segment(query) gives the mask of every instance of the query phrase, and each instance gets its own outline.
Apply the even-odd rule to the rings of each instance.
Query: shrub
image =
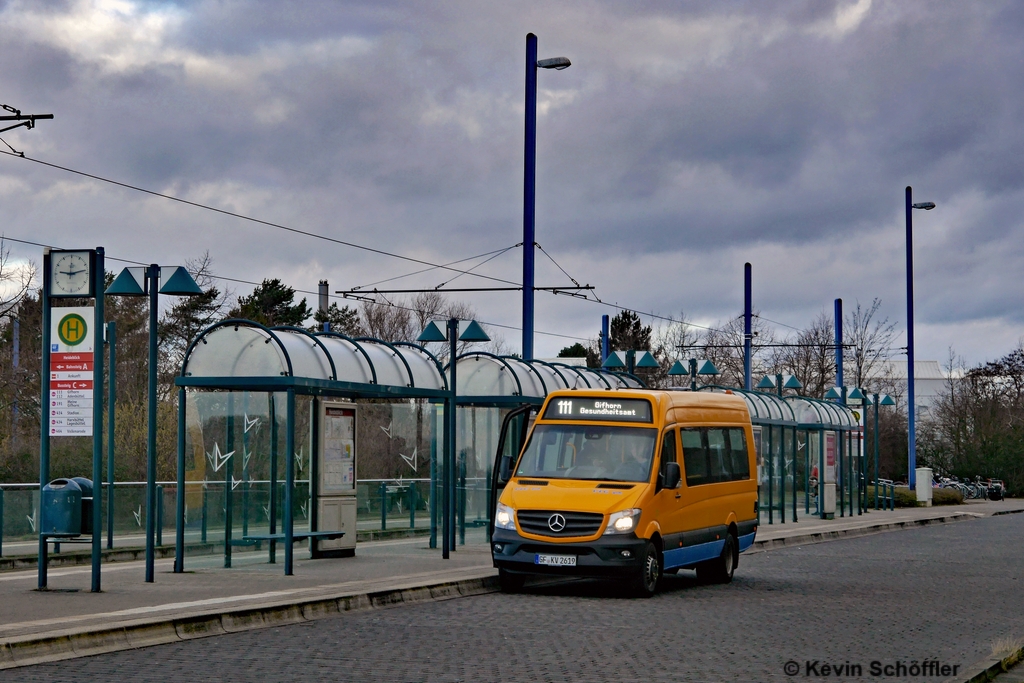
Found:
[[[932,497],[933,505],[955,505],[963,503],[963,497],[961,493],[953,489],[947,489],[933,488],[932,493]],[[895,492],[895,501],[896,507],[917,507],[916,493],[905,487],[896,487]]]
[[[933,505],[958,505],[963,503],[963,496],[961,492],[954,489],[950,489],[934,488],[932,493],[933,497]]]

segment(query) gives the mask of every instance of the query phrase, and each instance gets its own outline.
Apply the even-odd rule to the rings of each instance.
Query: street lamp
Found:
[[[105,291],[105,295],[122,296],[149,296],[148,432],[147,437],[146,537],[145,567],[145,582],[154,582],[155,550],[154,546],[156,501],[157,352],[158,295],[193,296],[203,294],[202,290],[184,267],[166,268],[171,272],[160,288],[162,267],[155,263],[143,268],[125,268]],[[176,492],[178,510],[184,509],[184,489],[179,486]],[[179,525],[176,533],[177,547],[183,548],[183,528]],[[179,450],[178,469],[183,469],[184,452]],[[179,421],[184,419],[183,402],[179,409]],[[181,571],[180,558],[175,559],[175,569]],[[182,391],[179,401],[185,400]]]
[[[569,67],[571,63],[568,58],[560,57],[537,60],[537,37],[529,32],[526,47],[525,132],[524,214],[523,265],[523,332],[522,357],[527,360],[533,359],[535,248],[536,130],[537,88],[537,68],[561,70]]]
[[[879,460],[879,406],[882,405],[890,406],[895,405],[895,401],[887,394],[880,395],[876,393],[871,396],[870,403],[874,405],[874,475],[875,483],[874,488],[875,500],[874,509],[879,510],[878,501]]]
[[[912,213],[913,209],[932,210],[936,206],[934,202],[913,203],[911,185],[905,188],[906,224],[907,302],[907,343],[908,365],[907,377],[908,387],[908,485],[911,491],[915,489],[916,481],[916,444],[915,421],[914,338],[913,283]]]

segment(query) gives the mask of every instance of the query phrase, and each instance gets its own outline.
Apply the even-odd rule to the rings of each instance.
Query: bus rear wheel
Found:
[[[518,593],[522,589],[525,582],[525,575],[510,572],[504,569],[499,568],[499,585],[502,592],[507,593]]]
[[[738,550],[735,539],[731,534],[727,534],[720,557],[702,563],[697,566],[697,578],[704,583],[726,584],[731,582],[738,562]]]
[[[637,569],[631,586],[633,594],[638,597],[649,598],[655,594],[661,574],[661,560],[656,546],[648,540],[644,551],[641,556],[642,560],[641,564]]]

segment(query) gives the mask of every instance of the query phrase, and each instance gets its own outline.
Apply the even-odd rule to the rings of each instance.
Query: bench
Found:
[[[328,540],[340,538],[344,536],[346,532],[340,531],[297,531],[292,534],[293,541],[298,541],[305,540],[310,538]],[[259,534],[247,535],[243,537],[242,541],[285,541],[285,533],[275,533],[273,534]]]

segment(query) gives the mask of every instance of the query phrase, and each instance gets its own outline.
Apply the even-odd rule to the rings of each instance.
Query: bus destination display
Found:
[[[553,399],[548,405],[543,419],[562,420],[583,420],[652,423],[651,403],[641,399],[615,399],[580,397],[574,397]]]

